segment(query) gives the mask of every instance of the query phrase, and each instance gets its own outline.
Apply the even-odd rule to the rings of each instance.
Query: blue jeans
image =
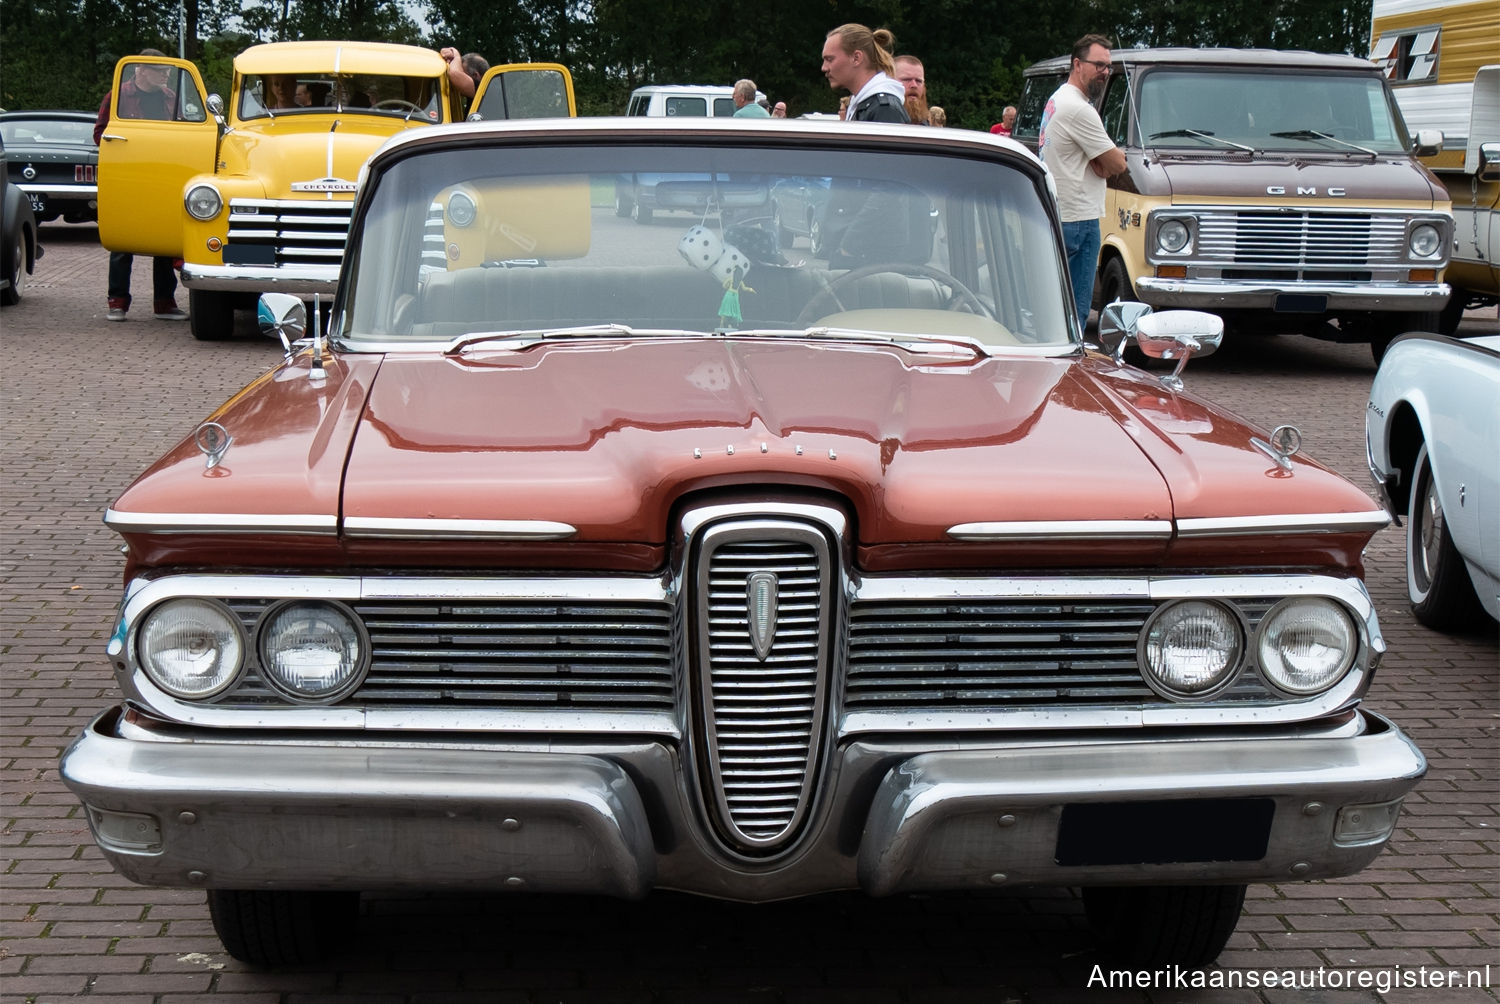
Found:
[[[109,258],[108,277],[108,298],[113,301],[123,300],[127,309],[131,300],[131,275],[134,255],[112,251]],[[173,267],[174,259],[167,257],[153,257],[153,296],[158,305],[174,300],[178,281]]]
[[[1098,219],[1062,223],[1062,230],[1073,292],[1081,330],[1086,327],[1089,317],[1101,240]]]

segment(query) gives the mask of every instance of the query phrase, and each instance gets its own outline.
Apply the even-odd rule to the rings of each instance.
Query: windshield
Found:
[[[442,120],[440,82],[438,78],[369,74],[308,73],[248,75],[242,81],[238,114],[241,121],[285,114],[316,113],[332,110],[390,116],[414,121],[435,122]]]
[[[62,119],[23,118],[0,121],[0,136],[6,144],[21,145],[31,143],[94,146],[92,134],[93,121]]]
[[[344,285],[341,337],[347,342],[445,341],[481,333],[618,325],[640,330],[798,332],[811,327],[970,340],[993,346],[1067,346],[1073,343],[1057,242],[1035,181],[991,159],[911,152],[873,153],[811,147],[805,139],[776,148],[611,145],[504,148],[448,145],[398,161],[377,177]]]
[[[1369,76],[1286,72],[1158,69],[1141,76],[1139,86],[1139,121],[1144,145],[1162,148],[1230,150],[1235,144],[1260,150],[1354,154],[1358,152],[1405,153],[1409,142],[1381,78]]]

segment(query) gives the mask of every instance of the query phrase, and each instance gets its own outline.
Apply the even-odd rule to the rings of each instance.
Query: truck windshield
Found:
[[[1355,155],[1361,150],[1402,154],[1410,148],[1407,135],[1382,79],[1366,75],[1174,69],[1143,73],[1139,87],[1139,120],[1143,144],[1159,148],[1222,150],[1236,144],[1262,150]]]
[[[246,75],[240,89],[239,117],[244,120],[288,114],[325,112],[332,110],[394,116],[415,121],[436,122],[442,119],[440,80],[433,78],[370,74],[303,73]]]

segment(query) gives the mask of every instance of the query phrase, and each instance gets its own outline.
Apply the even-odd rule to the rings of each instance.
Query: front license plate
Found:
[[[34,214],[41,215],[45,213],[46,209],[46,202],[45,197],[39,194],[28,193],[29,200]]]
[[[1054,859],[1061,866],[1138,865],[1262,860],[1265,855],[1276,804],[1270,798],[1200,799],[1130,803],[1073,804],[1063,807]]]
[[[1300,313],[1321,314],[1327,311],[1327,296],[1320,294],[1290,293],[1278,294],[1274,302],[1273,311],[1280,313]]]

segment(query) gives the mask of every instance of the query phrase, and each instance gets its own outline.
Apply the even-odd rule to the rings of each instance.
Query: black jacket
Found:
[[[855,121],[865,121],[910,123],[902,101],[890,93],[878,92],[867,97],[852,109],[848,119]]]

